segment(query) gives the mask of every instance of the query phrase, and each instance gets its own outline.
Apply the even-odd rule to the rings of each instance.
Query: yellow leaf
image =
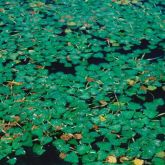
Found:
[[[119,46],[119,43],[112,43],[112,46]]]
[[[72,32],[71,29],[67,28],[66,30],[65,28],[65,33],[71,33]]]
[[[15,85],[18,86],[19,86],[23,84],[23,82],[15,82],[14,80],[12,81],[8,81],[8,85],[11,86]]]
[[[70,26],[75,26],[77,24],[74,22],[68,22],[67,25]]]
[[[117,163],[117,158],[115,156],[111,155],[106,158],[106,162],[111,163]]]
[[[114,102],[113,105],[122,106],[126,104],[122,102]]]
[[[163,91],[165,91],[165,86],[162,87]]]
[[[143,165],[144,164],[144,160],[139,159],[135,158],[133,161],[133,164],[136,165]]]
[[[127,157],[123,156],[124,157],[120,157],[120,159],[119,159],[122,164],[124,161],[128,161],[129,159]]]
[[[151,91],[153,91],[158,88],[155,86],[148,86],[147,89]]]
[[[133,86],[136,82],[136,81],[129,79],[128,78],[127,83],[131,86]]]
[[[162,151],[158,153],[157,152],[156,157],[162,158],[165,158],[165,152],[163,151]]]
[[[41,7],[45,5],[44,3],[40,2],[35,2],[37,3],[33,2],[35,3],[30,3],[30,7]]]
[[[99,101],[101,105],[102,106],[106,106],[108,104],[105,100],[101,100]]]
[[[134,4],[139,2],[137,1],[139,0],[132,0],[132,4],[133,2]]]
[[[106,118],[102,115],[99,116],[100,121],[104,122],[105,120],[106,122]]]

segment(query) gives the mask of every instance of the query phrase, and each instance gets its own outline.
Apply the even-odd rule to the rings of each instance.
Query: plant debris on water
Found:
[[[32,152],[31,156],[35,155],[42,156],[46,153],[49,145],[58,152],[59,158],[68,164],[102,165],[115,164],[128,164],[140,165],[145,164],[164,165],[165,149],[164,133],[165,129],[164,105],[165,95],[165,65],[164,60],[165,18],[164,11],[165,1],[158,0],[47,0],[0,0],[0,7],[0,101],[0,164],[18,164],[19,160]]]

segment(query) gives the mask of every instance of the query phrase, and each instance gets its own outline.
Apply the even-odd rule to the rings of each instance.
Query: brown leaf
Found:
[[[40,65],[36,65],[36,68],[39,69],[44,69],[44,66]]]
[[[31,129],[32,130],[39,128],[37,127],[39,126],[33,125]]]
[[[12,81],[8,81],[8,85],[11,86],[15,85],[18,86],[19,86],[23,84],[23,82],[15,82],[14,80]]]
[[[34,11],[29,12],[33,15],[37,13]]]
[[[93,129],[96,130],[100,129],[99,128],[97,125],[93,125]]]
[[[87,82],[93,82],[95,80],[93,78],[89,77],[86,78]]]
[[[27,109],[32,110],[33,110],[34,107],[30,107]]]
[[[62,160],[63,159],[67,156],[65,153],[60,153],[59,156]]]
[[[154,80],[152,81],[156,80],[156,77],[150,76],[152,77],[148,77],[149,80]]]
[[[4,13],[6,11],[2,8],[0,8],[0,12]]]
[[[21,98],[23,99],[16,100],[15,102],[25,102],[25,98]]]
[[[37,2],[36,5],[37,7],[41,7],[45,5],[45,4],[41,2]]]
[[[55,126],[55,130],[58,131],[60,131],[62,128],[62,126]]]
[[[82,139],[82,134],[74,134],[73,137],[78,140]]]
[[[64,134],[59,137],[65,141],[71,140],[70,139],[74,136],[71,134]]]
[[[106,106],[108,103],[106,101],[102,100],[98,101],[100,102],[101,106]]]
[[[142,90],[146,91],[147,89],[147,87],[143,85],[139,88]]]
[[[14,118],[16,122],[20,121],[20,117],[19,116],[15,116],[12,118]]]

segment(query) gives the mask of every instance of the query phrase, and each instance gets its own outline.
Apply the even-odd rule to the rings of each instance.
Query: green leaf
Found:
[[[136,110],[141,108],[141,105],[139,104],[130,102],[129,104],[128,102],[128,109],[132,110]]]
[[[78,154],[82,155],[86,153],[90,150],[90,146],[84,145],[79,145],[78,147],[77,145],[77,150]]]
[[[97,155],[98,153],[98,160],[100,160],[101,161],[106,159],[108,155],[108,153],[104,151],[100,150],[101,151],[98,151]]]
[[[164,165],[165,164],[165,160],[160,158],[154,158],[152,161],[153,164],[156,165]]]
[[[97,156],[96,152],[94,151],[90,151],[88,154],[84,155],[83,154],[82,161],[84,164],[87,163],[94,162]]]
[[[112,143],[106,142],[98,142],[97,145],[100,149],[100,150],[104,151],[108,151],[111,150],[112,145],[110,144]]]
[[[67,155],[64,160],[71,163],[78,163],[79,162],[77,154],[74,152],[72,152],[68,154]]]
[[[16,163],[17,159],[18,158],[13,157],[15,158],[12,158],[7,161],[10,165],[14,165]]]
[[[133,118],[135,112],[133,111],[123,111],[122,113],[122,117],[126,119],[130,119]]]
[[[143,111],[146,116],[150,118],[152,118],[157,117],[155,116],[159,113],[155,110],[153,109],[146,109]]]
[[[25,155],[26,153],[26,152],[23,148],[19,148],[20,149],[16,150],[15,154],[18,156],[21,155]]]
[[[53,139],[52,137],[42,137],[41,142],[43,145],[50,143]]]
[[[33,152],[38,155],[41,155],[47,150],[43,149],[43,146],[38,144],[34,144],[33,147]]]
[[[43,130],[41,128],[37,128],[33,130],[32,129],[32,134],[38,136],[40,139],[43,135]]]

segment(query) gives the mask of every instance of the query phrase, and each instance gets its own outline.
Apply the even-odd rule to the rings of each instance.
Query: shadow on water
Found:
[[[101,63],[108,63],[104,58],[100,58],[92,57],[88,59],[88,62],[89,64],[93,64],[97,65]]]
[[[45,147],[46,151],[42,156],[37,156],[33,154],[31,150],[27,151],[27,154],[24,156],[18,157],[18,161],[17,161],[16,165],[70,165],[70,163],[65,162],[61,159],[59,157],[59,153],[53,146],[49,145],[48,145]]]
[[[156,89],[156,90],[148,92],[144,95],[143,95],[145,99],[143,100],[141,100],[141,99],[137,97],[137,95],[132,96],[132,101],[133,101],[142,105],[146,102],[152,102],[156,99],[160,99],[161,98],[163,100],[165,100],[165,91],[160,87]],[[155,119],[160,120],[161,116],[162,113],[163,115],[164,111],[165,105],[159,105],[157,108],[158,115],[161,115]],[[158,138],[162,140],[163,140],[162,137],[162,136],[161,134]]]
[[[53,73],[62,72],[65,74],[73,74],[74,76],[75,72],[76,72],[74,67],[73,66],[71,67],[65,67],[64,64],[57,62],[52,62],[50,66],[46,66],[45,69],[47,69],[49,72],[49,74]]]

